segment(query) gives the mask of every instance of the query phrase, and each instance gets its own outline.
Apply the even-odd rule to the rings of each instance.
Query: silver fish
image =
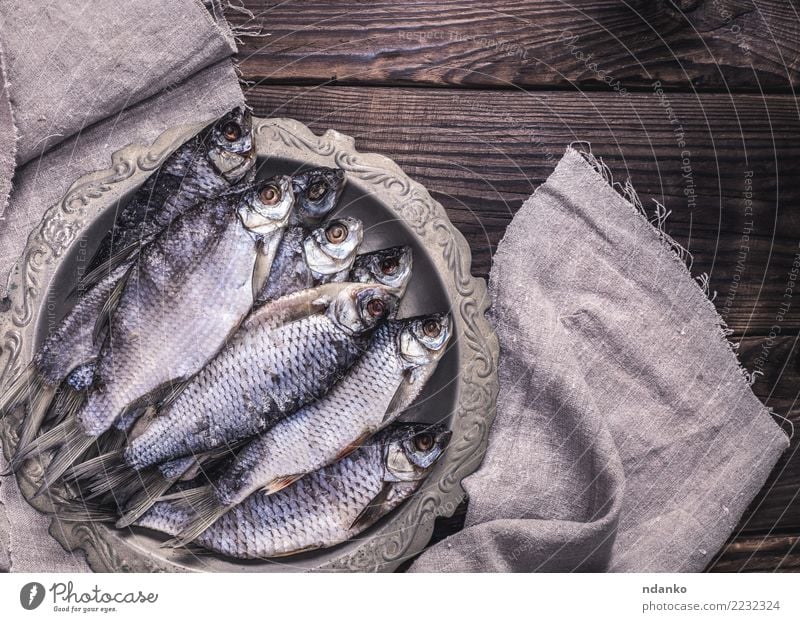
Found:
[[[24,452],[37,433],[65,376],[87,360],[91,360],[96,354],[93,336],[97,318],[125,267],[116,269],[89,290],[77,303],[56,328],[52,330],[39,349],[30,364],[10,385],[3,398],[0,413],[8,412],[20,405],[26,405],[26,415],[20,427],[17,451]],[[12,458],[11,469],[16,470],[21,464]]]
[[[346,455],[383,427],[394,421],[417,397],[442,357],[451,334],[450,321],[446,315],[439,314],[404,320],[390,321],[377,329],[368,350],[340,382],[321,399],[302,408],[293,415],[282,420],[248,444],[205,492],[191,491],[193,506],[200,509],[195,517],[188,521],[180,536],[182,541],[191,541],[227,512],[257,490],[274,494],[308,473],[318,469]]]
[[[292,227],[287,230],[275,257],[270,275],[265,285],[256,297],[257,304],[261,304],[301,290],[310,288],[323,283],[345,281],[356,258],[356,252],[363,239],[363,227],[360,221],[354,218],[343,218],[334,220],[324,227],[320,227],[309,234],[304,227]]]
[[[91,384],[94,367],[92,363],[99,353],[103,339],[93,339],[91,327],[73,336],[68,333],[75,327],[69,315],[56,332],[60,342],[48,348],[48,352],[39,358],[41,362],[46,362],[50,356],[54,357],[56,362],[67,356],[72,366],[49,364],[55,371],[49,377],[53,379],[51,385],[59,375],[63,378],[67,371],[75,369],[74,377],[71,373],[66,380],[67,387],[77,391],[86,390]],[[92,297],[83,308],[77,308],[78,319],[83,327],[90,327],[94,324],[109,293],[132,264],[133,259],[105,271],[100,283],[91,287]],[[299,220],[298,204],[308,205],[311,189],[305,181],[311,175],[328,175],[331,179],[328,197],[338,197],[344,184],[344,175],[334,174],[334,169],[320,168],[292,177],[292,188],[298,188],[301,194],[294,194],[295,203],[289,220]],[[300,227],[292,227],[285,231],[273,263],[278,266],[284,263],[280,253],[288,245],[285,241],[292,231],[306,231]],[[332,209],[336,203],[320,198],[321,205],[317,207],[317,214],[328,214],[323,210]],[[358,230],[354,230],[354,235],[363,236],[363,229],[359,224]],[[337,280],[336,276],[318,280],[324,282]],[[342,243],[346,246],[352,243],[352,236]],[[181,205],[181,211],[190,204],[186,202]],[[70,354],[66,355],[60,350],[70,349]],[[228,127],[228,132],[235,132]],[[249,119],[245,127],[249,127]],[[59,350],[56,346],[62,346]]]
[[[118,455],[110,453],[88,461],[73,469],[73,475],[81,481],[82,497],[95,498],[113,491],[115,498],[125,502],[125,510],[118,522],[118,527],[126,527],[138,518],[179,478],[187,479],[186,471],[199,469],[210,458],[205,452],[188,459],[179,458],[158,464],[158,466],[139,471],[120,463]],[[267,326],[278,327],[323,311],[327,308],[329,300],[340,294],[348,285],[333,283],[291,294],[269,303],[257,311],[248,322],[258,321]],[[382,284],[400,291],[404,290],[411,276],[411,247],[396,247],[391,249],[369,253],[356,259],[356,265],[360,261],[365,268],[359,272],[358,280],[366,284]],[[381,263],[372,260],[377,257],[389,258],[391,262],[388,279],[380,267]],[[136,488],[131,499],[120,491]],[[350,275],[351,282],[356,280],[354,267]],[[396,305],[388,317],[396,315]]]
[[[118,253],[123,252],[150,238],[167,226],[177,217],[197,204],[215,197],[252,173],[256,158],[256,149],[250,112],[242,108],[236,108],[178,148],[145,183],[132,200],[123,206],[116,216],[114,226],[103,240],[88,268],[89,272],[99,268]]]
[[[88,290],[59,326],[53,330],[31,364],[8,388],[0,401],[0,415],[27,401],[28,410],[20,431],[18,451],[24,450],[38,431],[52,402],[59,384],[71,370],[92,360],[97,354],[96,340],[91,338],[95,321],[106,299],[130,264],[117,265],[112,259],[118,252],[127,255],[133,252],[134,242],[150,238],[179,215],[201,202],[215,197],[251,173],[256,160],[256,153],[250,113],[242,108],[236,108],[178,148],[144,184],[131,200],[118,213],[113,230],[103,239],[87,271],[88,277],[84,282]]]
[[[170,229],[163,232],[140,253],[138,260],[118,284],[119,300],[109,318],[108,336],[99,356],[92,390],[75,418],[65,422],[64,428],[52,430],[30,445],[39,451],[57,444],[65,445],[48,466],[40,492],[48,488],[81,453],[124,412],[147,403],[157,390],[171,383],[188,380],[216,354],[253,306],[254,294],[262,285],[253,283],[259,261],[271,262],[290,213],[293,197],[289,178],[284,176],[235,193],[227,194],[191,210],[174,221]]]
[[[344,170],[320,167],[293,176],[293,190],[297,198],[295,209],[291,217],[290,226],[300,225],[308,227],[313,227],[319,225],[335,207],[344,190],[346,182],[346,176]]]
[[[312,315],[276,328],[271,317],[257,314],[249,318],[226,347],[190,382],[167,410],[154,420],[148,429],[130,443],[123,455],[128,466],[140,469],[169,460],[210,450],[256,434],[323,394],[340,378],[364,350],[368,342],[370,331],[387,317],[397,302],[393,290],[378,285],[344,284],[325,312]]]
[[[419,488],[445,450],[451,435],[443,426],[428,427],[420,424],[406,424],[380,432],[372,444],[364,446],[338,462],[306,476],[287,488],[273,495],[257,492],[233,509],[198,538],[196,543],[212,551],[240,559],[257,559],[286,556],[335,545],[356,536],[413,495]],[[183,503],[165,501],[157,504],[138,521],[137,525],[172,535],[180,533],[192,513]],[[166,545],[181,546],[185,543],[177,538]]]

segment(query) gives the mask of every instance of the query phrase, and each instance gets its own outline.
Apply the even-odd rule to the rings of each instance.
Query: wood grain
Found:
[[[719,553],[708,569],[713,572],[800,572],[800,537],[792,536],[769,536],[740,539],[729,542]],[[778,593],[775,598],[781,598]]]
[[[357,2],[340,0],[323,2],[246,0],[254,18],[231,12],[234,23],[261,29],[262,37],[245,37],[240,53],[244,76],[267,83],[320,84],[400,84],[508,88],[519,87],[593,89],[609,92],[649,87],[656,79],[674,88],[760,91],[791,88],[798,80],[797,58],[800,54],[800,19],[797,8],[785,0],[728,0],[671,2],[666,0],[578,0],[567,3],[552,0],[466,1]]]
[[[565,146],[574,140],[590,140],[595,154],[602,157],[619,181],[631,178],[645,207],[653,211],[655,199],[672,211],[665,230],[693,253],[695,275],[707,271],[721,314],[738,336],[768,335],[779,314],[792,267],[800,247],[800,212],[789,207],[800,203],[800,184],[791,182],[800,176],[800,124],[795,100],[785,96],[738,96],[734,106],[728,96],[669,94],[669,103],[687,145],[681,147],[676,140],[675,126],[655,95],[640,94],[623,97],[597,93],[590,97],[556,92],[544,96],[506,92],[340,87],[262,87],[251,88],[246,96],[259,115],[296,117],[320,133],[331,127],[355,137],[359,150],[379,152],[397,161],[411,176],[425,185],[447,210],[450,218],[472,244],[475,274],[487,276],[492,254],[517,208],[552,171]],[[785,335],[800,332],[800,299],[780,321]],[[685,152],[689,152],[686,178],[682,173]]]

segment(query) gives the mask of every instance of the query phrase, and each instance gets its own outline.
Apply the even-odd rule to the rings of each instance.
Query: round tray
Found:
[[[430,539],[436,517],[451,516],[464,496],[460,481],[480,465],[494,413],[498,388],[497,371],[498,342],[484,315],[489,303],[485,282],[470,275],[471,253],[462,235],[453,227],[441,205],[420,185],[406,176],[394,162],[380,155],[357,153],[353,139],[332,130],[319,137],[296,120],[254,118],[260,178],[316,166],[338,167],[346,171],[348,182],[336,213],[359,217],[365,224],[365,251],[403,243],[414,247],[414,270],[409,288],[400,308],[399,317],[450,310],[456,326],[450,348],[419,400],[402,418],[411,421],[448,421],[454,435],[446,452],[417,495],[355,539],[331,548],[273,561],[244,562],[213,554],[199,555],[160,547],[160,536],[138,528],[119,530],[105,524],[61,522],[51,500],[39,498],[30,503],[39,510],[53,514],[50,532],[67,550],[82,549],[94,571],[184,571],[391,570],[421,551]],[[111,168],[86,175],[75,182],[59,203],[49,210],[32,236],[8,284],[12,307],[1,319],[0,386],[4,386],[26,366],[49,328],[57,324],[71,306],[70,295],[95,244],[109,228],[118,203],[128,201],[147,178],[179,145],[203,128],[206,123],[169,129],[150,147],[131,145],[113,154]],[[22,493],[29,500],[42,474],[42,466],[34,459],[16,476]],[[18,414],[0,422],[0,436],[7,458],[15,446]]]

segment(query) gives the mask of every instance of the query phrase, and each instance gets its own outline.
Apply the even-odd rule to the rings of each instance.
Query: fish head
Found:
[[[411,276],[413,252],[410,246],[397,246],[364,254],[357,256],[352,269],[352,281],[366,283],[379,283],[397,289],[402,292],[406,288]]]
[[[412,318],[404,321],[404,325],[399,335],[399,345],[400,355],[409,367],[421,367],[438,361],[443,355],[452,333],[452,323],[448,313],[439,313]]]
[[[278,176],[255,184],[242,195],[242,202],[239,208],[239,214],[245,227],[255,234],[262,236],[267,235],[286,226],[294,201],[291,178],[287,176]]]
[[[363,226],[360,220],[353,218],[340,218],[332,221],[328,224],[313,231],[304,241],[303,246],[306,263],[314,273],[322,275],[331,275],[349,269],[355,259],[355,254],[363,239]]]
[[[384,480],[392,482],[415,482],[424,479],[443,454],[452,436],[452,432],[442,424],[429,425],[425,424],[398,424],[387,431],[387,437],[383,445],[384,453]]]
[[[243,107],[237,107],[225,115],[210,127],[208,132],[207,145],[207,151],[208,159],[216,171],[230,183],[235,183],[242,179],[253,167],[256,161],[255,139],[252,130],[252,118],[249,110]]]
[[[398,295],[396,290],[379,285],[361,284],[352,284],[340,292],[333,300],[328,308],[327,313],[333,322],[348,334],[353,335],[362,334],[374,328],[393,314],[398,302]]]
[[[295,175],[292,179],[293,187],[296,197],[296,203],[293,218],[297,224],[308,226],[316,226],[334,209],[345,187],[346,177],[343,169],[320,167]]]

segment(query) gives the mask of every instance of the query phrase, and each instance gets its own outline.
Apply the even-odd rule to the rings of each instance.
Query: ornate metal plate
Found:
[[[240,571],[335,570],[385,571],[395,569],[402,561],[420,552],[430,539],[436,517],[451,516],[463,497],[461,480],[476,469],[482,460],[498,391],[497,368],[498,342],[484,315],[489,303],[485,282],[470,275],[471,253],[465,240],[447,218],[445,211],[422,186],[408,178],[394,162],[380,155],[357,153],[353,139],[331,130],[319,137],[297,121],[286,119],[255,119],[261,176],[293,172],[308,166],[338,166],[347,172],[348,184],[338,212],[359,217],[365,222],[365,250],[403,242],[414,246],[414,277],[400,309],[400,316],[451,309],[456,327],[453,344],[419,401],[404,418],[417,421],[449,421],[454,436],[446,453],[418,494],[357,539],[332,548],[275,561],[244,562],[215,555],[197,555],[161,548],[157,535],[140,529],[118,530],[103,524],[61,522],[57,517],[58,509],[50,499],[36,499],[31,505],[54,515],[50,532],[68,550],[82,549],[95,571],[176,571],[197,570]],[[60,202],[51,208],[32,237],[10,281],[11,309],[0,320],[0,385],[4,385],[28,364],[42,338],[70,307],[69,295],[93,246],[109,226],[118,202],[127,200],[175,148],[202,128],[203,124],[173,128],[165,133],[150,147],[129,146],[113,154],[111,168],[88,174],[75,182]],[[29,463],[17,477],[25,498],[31,496],[42,473],[41,465]],[[7,417],[0,426],[0,436],[7,456],[15,447],[18,419]]]

